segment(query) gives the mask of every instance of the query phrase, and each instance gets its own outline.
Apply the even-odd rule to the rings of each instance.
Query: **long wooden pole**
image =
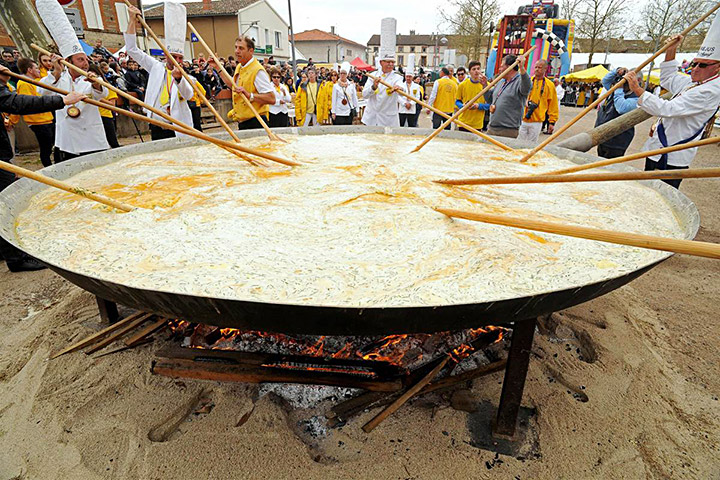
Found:
[[[593,173],[569,175],[562,174],[548,175],[513,176],[473,178],[472,179],[440,180],[435,183],[450,185],[495,185],[518,184],[563,183],[606,181],[649,180],[659,179],[661,180],[695,178],[709,178],[720,177],[720,168],[705,168],[701,169],[689,169],[622,172]]]
[[[191,79],[189,75],[184,69],[170,53],[167,49],[163,41],[162,43],[155,33],[147,24],[141,15],[136,15],[136,16],[148,33],[161,48],[166,56],[166,61],[170,62],[174,67],[180,71],[183,77],[192,87],[195,93],[210,110],[221,125],[236,143],[240,143],[240,139],[225,121],[206,97],[194,79]],[[126,0],[125,2],[128,6],[132,5]],[[179,25],[177,28],[181,28]]]
[[[191,22],[188,22],[188,26],[198,39],[199,43],[207,50],[217,66],[219,72],[224,81],[234,86],[234,81],[221,64],[215,53],[207,44],[199,33],[192,24]],[[287,142],[281,138],[273,132],[271,130],[262,117],[245,95],[240,94],[248,107],[250,108],[254,115],[268,135],[271,140]]]
[[[514,149],[504,144],[468,125],[458,119],[454,119],[453,122],[460,127],[465,129],[491,143],[507,151],[514,152]],[[451,119],[452,117],[446,113],[436,108],[421,100],[417,99],[411,95],[403,91],[400,90],[396,93],[422,106],[447,119]],[[379,78],[379,83],[389,88],[393,87],[381,78],[368,74],[365,75],[374,80]]]
[[[533,149],[520,160],[524,163],[553,141],[588,113],[594,110],[597,105],[598,105],[608,97],[616,90],[625,84],[626,80],[623,78],[584,109],[575,117],[569,122],[556,131],[550,136]],[[652,62],[669,48],[678,42],[673,37],[659,50],[641,64],[633,72],[640,73],[643,68]],[[682,32],[680,35],[685,36],[693,30],[720,7],[720,2],[716,5]]]
[[[549,172],[539,175],[558,175],[577,172],[630,161],[648,157],[677,151],[690,148],[694,148],[706,145],[720,143],[720,137],[712,137],[706,139],[695,141],[680,145],[671,146],[649,151],[639,152],[634,154],[608,159]]]
[[[125,212],[129,212],[135,209],[133,206],[117,201],[105,196],[83,188],[69,184],[63,181],[58,180],[9,163],[10,162],[0,161],[0,169],[27,178],[31,179],[49,186],[54,187],[79,196],[90,199],[105,205]]]
[[[696,241],[675,239],[639,234],[569,225],[559,223],[511,217],[500,215],[461,211],[452,209],[434,208],[438,212],[451,217],[523,229],[617,244],[710,258],[720,259],[720,245],[712,243]]]
[[[262,157],[289,166],[299,166],[299,163],[270,154],[220,139],[212,137],[204,133],[193,130],[188,130],[173,124],[169,124],[157,119],[138,114],[134,112],[111,105],[100,102],[90,98],[82,100],[89,104],[110,110],[119,114],[127,116],[136,120],[143,121],[164,128],[173,130],[180,133],[184,133],[209,142],[225,147]],[[47,90],[52,91],[61,95],[67,95],[68,92],[53,86],[42,83],[24,76],[15,74],[11,72],[8,75]]]
[[[105,81],[101,77],[96,77],[95,82],[105,87],[131,102],[136,104],[161,117],[169,122],[174,123],[183,128],[189,131],[197,131],[191,126],[150,105]],[[63,65],[79,74],[87,77],[89,73],[63,59],[60,61]],[[33,43],[31,47],[42,54],[50,56],[53,55],[48,51]],[[241,153],[234,150],[230,150],[224,147],[220,147],[247,161],[253,162]],[[190,132],[185,134],[192,135]]]
[[[525,62],[526,57],[537,47],[533,46],[520,56],[516,60],[513,64],[509,66],[482,90],[459,110],[453,114],[451,118],[447,120],[431,134],[422,141],[411,153],[417,152],[425,145],[445,129],[449,124],[455,120],[465,111],[482,97],[485,93],[491,89],[517,66],[521,62]]]

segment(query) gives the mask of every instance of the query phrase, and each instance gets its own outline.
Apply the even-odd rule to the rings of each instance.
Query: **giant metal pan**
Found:
[[[67,270],[51,263],[50,268],[71,282],[99,297],[132,307],[172,318],[181,318],[226,327],[286,333],[328,335],[382,335],[398,333],[427,333],[502,324],[531,318],[582,303],[621,287],[654,267],[661,260],[642,267],[630,273],[598,283],[533,296],[519,297],[496,302],[428,307],[376,308],[345,308],[284,304],[280,298],[277,303],[263,303],[238,299],[230,300],[135,288]],[[66,179],[83,170],[104,165],[126,156],[170,150],[198,142],[192,140],[172,139],[130,146],[79,158],[44,169],[43,173],[58,179]],[[0,194],[0,235],[15,246],[19,246],[14,229],[16,216],[26,207],[31,197],[46,186],[23,178]],[[694,238],[699,228],[699,215],[695,206],[685,195],[659,181],[645,181],[648,185],[660,192],[674,209],[688,240]],[[418,135],[428,135],[430,130],[347,126],[343,127],[321,127],[303,130],[294,128],[278,130],[283,135],[305,135],[359,133]],[[547,151],[578,163],[594,162],[598,157],[551,146]],[[441,136],[446,138],[479,141],[473,134],[445,131]],[[239,132],[241,139],[264,135],[262,131]],[[517,141],[501,139],[513,147],[523,147]],[[629,170],[628,166],[613,166],[614,170]]]

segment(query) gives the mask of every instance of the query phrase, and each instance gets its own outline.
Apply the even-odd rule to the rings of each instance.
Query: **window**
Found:
[[[252,26],[246,30],[245,35],[253,39],[257,47],[258,45],[259,47],[260,39],[260,35],[259,28],[256,26]]]
[[[404,56],[402,55],[400,55],[396,58],[398,58],[398,62],[401,66],[404,62]]]
[[[377,53],[378,53],[379,49],[380,48],[376,46],[375,48],[374,46],[374,52]]]
[[[129,21],[129,15],[127,5],[123,3],[115,3],[115,6],[119,30],[124,33],[127,29]]]
[[[420,66],[425,67],[427,66],[427,57],[426,55],[422,55],[420,58]]]
[[[422,53],[426,53],[427,51],[427,47],[423,46],[422,49]]]
[[[347,49],[346,54],[347,57],[352,57],[352,51],[351,49]]]
[[[278,49],[282,49],[282,33],[283,32],[275,31],[275,48]]]
[[[272,45],[271,37],[270,32],[268,29],[265,29],[265,44],[261,46],[264,48],[265,46]]]
[[[98,0],[82,0],[82,4],[85,15],[87,26],[87,28],[92,29],[102,29],[104,28],[100,9]]]

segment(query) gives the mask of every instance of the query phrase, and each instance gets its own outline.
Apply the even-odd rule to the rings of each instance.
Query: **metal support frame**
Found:
[[[119,315],[118,311],[117,304],[111,301],[103,299],[103,298],[96,296],[97,303],[101,320],[109,324],[115,324],[119,319]]]
[[[516,431],[517,421],[525,385],[536,324],[536,319],[514,322],[511,342],[497,415],[493,428],[493,434],[506,437],[513,437]]]

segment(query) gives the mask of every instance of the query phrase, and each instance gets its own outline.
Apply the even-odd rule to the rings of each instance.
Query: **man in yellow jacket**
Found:
[[[262,128],[261,124],[254,114],[252,110],[240,96],[245,96],[255,108],[264,121],[268,122],[269,105],[274,104],[276,100],[273,87],[267,72],[257,59],[253,55],[255,47],[255,43],[253,39],[246,36],[238,37],[235,43],[235,52],[238,63],[233,79],[233,84],[227,84],[233,91],[233,108],[227,115],[232,120],[237,121],[239,130]],[[221,66],[214,66],[214,68],[224,68]]]
[[[482,72],[482,67],[479,61],[473,61],[469,63],[470,78],[461,82],[457,90],[456,101],[457,108],[461,109],[465,104],[471,100],[487,86],[488,82],[486,77]],[[485,111],[489,110],[490,104],[486,102],[484,96],[481,96],[472,106],[462,113],[459,120],[471,127],[482,130],[485,116]],[[468,131],[461,127],[460,131]]]
[[[55,141],[55,131],[54,118],[51,112],[28,115],[24,115],[23,119],[36,136],[40,149],[40,158],[44,167],[48,167],[52,164],[51,157]],[[27,58],[22,58],[17,61],[17,66],[20,73],[32,79],[38,80],[42,78],[40,69],[37,63],[31,59]],[[40,96],[35,86],[20,79],[17,85],[17,93],[24,95]]]
[[[437,109],[451,116],[454,111],[458,84],[447,68],[443,67],[441,70],[441,77],[434,82],[430,98],[428,103]],[[434,129],[438,129],[445,120],[445,118],[433,112],[432,123]],[[449,130],[451,125],[449,125],[445,128]]]
[[[532,78],[532,87],[528,99],[519,133],[517,139],[530,143],[537,143],[541,128],[547,114],[549,120],[548,133],[552,133],[559,116],[559,108],[556,90],[553,81],[545,77],[548,67],[548,62],[543,59],[537,61],[534,67],[534,75]]]

